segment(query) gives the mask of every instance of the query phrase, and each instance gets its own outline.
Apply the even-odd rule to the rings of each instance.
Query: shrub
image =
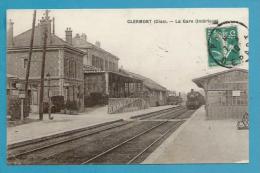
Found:
[[[96,93],[92,93],[88,96],[85,96],[84,98],[84,102],[86,107],[91,107],[97,105],[104,105],[108,104],[108,95],[100,93],[94,92]]]
[[[8,99],[7,111],[8,115],[10,115],[11,116],[11,120],[19,120],[21,117],[21,99],[16,96],[9,96]],[[28,101],[24,99],[24,103],[23,112],[24,117],[28,117],[29,115],[30,110],[30,106]]]
[[[69,99],[66,103],[66,109],[71,110],[78,111],[78,105],[76,101],[69,101]]]
[[[49,105],[49,103],[47,102],[43,102],[43,113],[48,113]]]
[[[50,98],[52,99],[51,100],[53,105],[52,110],[55,112],[60,112],[62,108],[63,110],[65,106],[64,103],[64,96],[54,96]]]

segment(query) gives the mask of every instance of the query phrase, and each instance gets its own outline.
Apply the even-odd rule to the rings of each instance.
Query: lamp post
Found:
[[[65,83],[64,86],[66,88],[67,92],[66,98],[67,97],[65,105],[66,105],[65,108],[67,111],[67,108],[70,113],[70,109],[68,105],[69,105],[70,100],[69,96],[70,98],[69,91],[69,85],[70,87],[69,83]]]
[[[20,120],[22,120],[23,122],[24,118],[24,103],[25,95],[24,91],[21,93],[19,93],[19,97],[21,100],[21,115]]]
[[[17,86],[19,89],[19,97],[21,101],[21,113],[20,120],[23,121],[24,119],[24,106],[25,92],[23,86],[21,84],[17,84]]]
[[[53,120],[53,117],[51,117],[51,109],[52,105],[50,93],[50,75],[49,72],[46,76],[48,81],[48,111],[49,119],[52,120]]]

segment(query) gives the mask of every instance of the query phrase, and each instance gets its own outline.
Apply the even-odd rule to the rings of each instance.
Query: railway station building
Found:
[[[74,37],[72,42],[73,46],[85,52],[84,61],[84,84],[85,106],[93,106],[105,100],[108,98],[109,103],[106,102],[102,104],[107,104],[110,106],[114,104],[120,109],[127,105],[130,106],[138,102],[142,105],[138,107],[144,107],[166,105],[166,89],[157,83],[150,79],[140,75],[123,70],[118,68],[118,64],[119,58],[111,53],[101,48],[101,44],[98,40],[95,44],[88,42],[86,34],[78,34]]]
[[[248,71],[244,69],[236,68],[231,69],[216,73],[193,79],[193,81],[198,87],[203,88],[205,92],[206,110],[206,114],[208,119],[241,119],[245,112],[248,112]]]
[[[150,79],[118,68],[118,64],[119,58],[111,53],[101,48],[101,44],[98,40],[95,44],[88,42],[86,34],[76,34],[73,38],[73,32],[71,28],[66,28],[65,33],[65,40],[59,37],[55,33],[54,22],[54,18],[51,20],[48,16],[39,21],[35,28],[30,71],[28,92],[31,112],[35,113],[39,111],[40,80],[42,59],[44,26],[47,26],[47,38],[45,68],[44,91],[44,102],[48,103],[48,89],[51,97],[63,97],[65,105],[69,101],[76,102],[80,112],[84,111],[85,106],[105,105],[108,104],[108,113],[116,113],[128,111],[132,111],[146,108],[150,106],[158,106],[166,104],[166,89],[157,83]],[[9,86],[7,90],[9,97],[13,92],[17,96],[18,91],[24,89],[26,70],[27,68],[32,28],[18,35],[14,36],[14,23],[10,21],[8,26],[7,39],[7,78]],[[15,87],[18,83],[20,87]]]
[[[89,107],[97,105],[102,105],[108,104],[108,112],[110,113],[123,112],[130,109],[141,109],[146,107],[146,104],[142,97],[143,81],[133,76],[126,74],[120,72],[118,66],[119,58],[111,53],[101,48],[101,44],[98,40],[95,44],[90,43],[87,39],[87,35],[83,33],[84,34],[77,34],[72,40],[73,46],[85,52],[83,63],[84,81],[84,94],[85,106]]]
[[[31,112],[38,112],[39,106],[40,80],[42,59],[43,31],[43,26],[47,24],[47,40],[46,53],[45,70],[44,93],[44,102],[48,102],[48,89],[50,89],[51,96],[63,96],[65,103],[69,100],[77,102],[80,111],[84,111],[84,101],[83,96],[84,92],[84,88],[83,62],[84,52],[72,46],[72,32],[69,27],[65,32],[66,40],[64,40],[55,35],[51,19],[42,18],[39,23],[35,27],[34,40],[32,52],[31,65],[29,79],[29,91],[28,89]],[[20,90],[16,87],[15,83],[19,83],[23,86],[20,89],[24,88],[26,71],[28,60],[30,43],[32,30],[30,29],[16,36],[13,35],[14,23],[9,20],[7,38],[8,41],[7,46],[7,65],[8,83],[12,83],[12,88],[10,88],[10,93],[16,90]],[[48,85],[46,74],[49,74],[50,85]],[[9,77],[15,75],[15,79]]]

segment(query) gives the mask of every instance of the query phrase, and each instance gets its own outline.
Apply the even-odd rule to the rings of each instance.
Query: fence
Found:
[[[145,109],[149,107],[147,103],[144,99],[140,98],[109,98],[108,103],[108,113],[112,114],[115,113],[129,112],[138,110]]]

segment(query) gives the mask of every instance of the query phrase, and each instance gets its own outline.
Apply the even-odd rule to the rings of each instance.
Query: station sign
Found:
[[[232,92],[232,96],[235,97],[240,97],[241,93],[241,91],[239,90],[233,90]]]
[[[19,93],[19,98],[24,99],[25,97],[25,91],[24,90],[20,90]]]

